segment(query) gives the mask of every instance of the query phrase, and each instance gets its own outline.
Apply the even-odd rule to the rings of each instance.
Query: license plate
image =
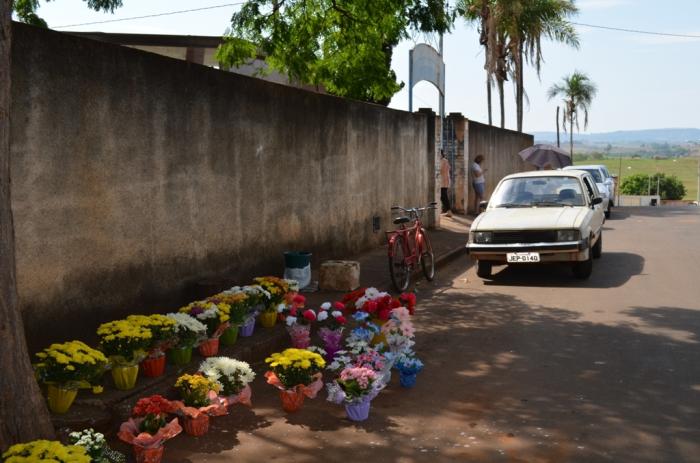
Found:
[[[540,257],[539,253],[535,252],[527,252],[523,253],[507,253],[507,263],[527,263],[540,262]]]

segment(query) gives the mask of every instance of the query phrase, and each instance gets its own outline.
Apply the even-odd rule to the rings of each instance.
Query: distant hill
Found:
[[[574,140],[585,143],[611,143],[615,144],[638,143],[685,143],[693,141],[700,142],[700,129],[692,128],[670,128],[668,129],[655,129],[624,131],[619,131],[603,133],[582,134],[574,133]],[[536,143],[541,142],[552,142],[556,141],[556,132],[533,132]],[[569,139],[568,133],[560,133],[562,143]]]

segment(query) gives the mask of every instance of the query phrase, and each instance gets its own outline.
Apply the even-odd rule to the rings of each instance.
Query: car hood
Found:
[[[529,208],[500,208],[488,209],[478,216],[472,225],[471,230],[520,230],[535,229],[539,230],[548,229],[571,229],[580,227],[588,211],[587,207],[533,207]]]

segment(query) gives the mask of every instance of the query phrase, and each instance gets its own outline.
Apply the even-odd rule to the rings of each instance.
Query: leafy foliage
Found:
[[[393,48],[412,30],[424,32],[446,32],[454,19],[446,12],[444,0],[249,0],[233,15],[231,29],[216,57],[224,67],[245,64],[262,52],[269,67],[284,73],[293,81],[322,86],[330,93],[355,99],[386,104],[403,85],[396,81],[396,76],[390,67]]]
[[[36,11],[39,7],[39,0],[13,0],[12,5],[12,9],[17,15],[18,19],[22,22],[36,26],[43,27],[48,27],[46,22],[36,14]],[[122,6],[122,0],[84,0],[90,9],[97,11],[103,11],[113,13],[115,9]]]
[[[623,179],[621,186],[621,191],[623,194],[636,195],[644,195],[648,193],[650,188],[652,193],[656,193],[657,181],[659,187],[661,199],[672,199],[670,200],[682,199],[686,193],[685,187],[679,178],[674,175],[667,176],[662,173],[651,176],[644,174],[634,174]]]

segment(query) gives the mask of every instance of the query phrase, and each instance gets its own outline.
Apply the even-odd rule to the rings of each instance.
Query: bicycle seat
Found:
[[[408,217],[403,216],[401,217],[395,218],[393,221],[393,223],[397,225],[407,223],[411,221],[412,220]]]

